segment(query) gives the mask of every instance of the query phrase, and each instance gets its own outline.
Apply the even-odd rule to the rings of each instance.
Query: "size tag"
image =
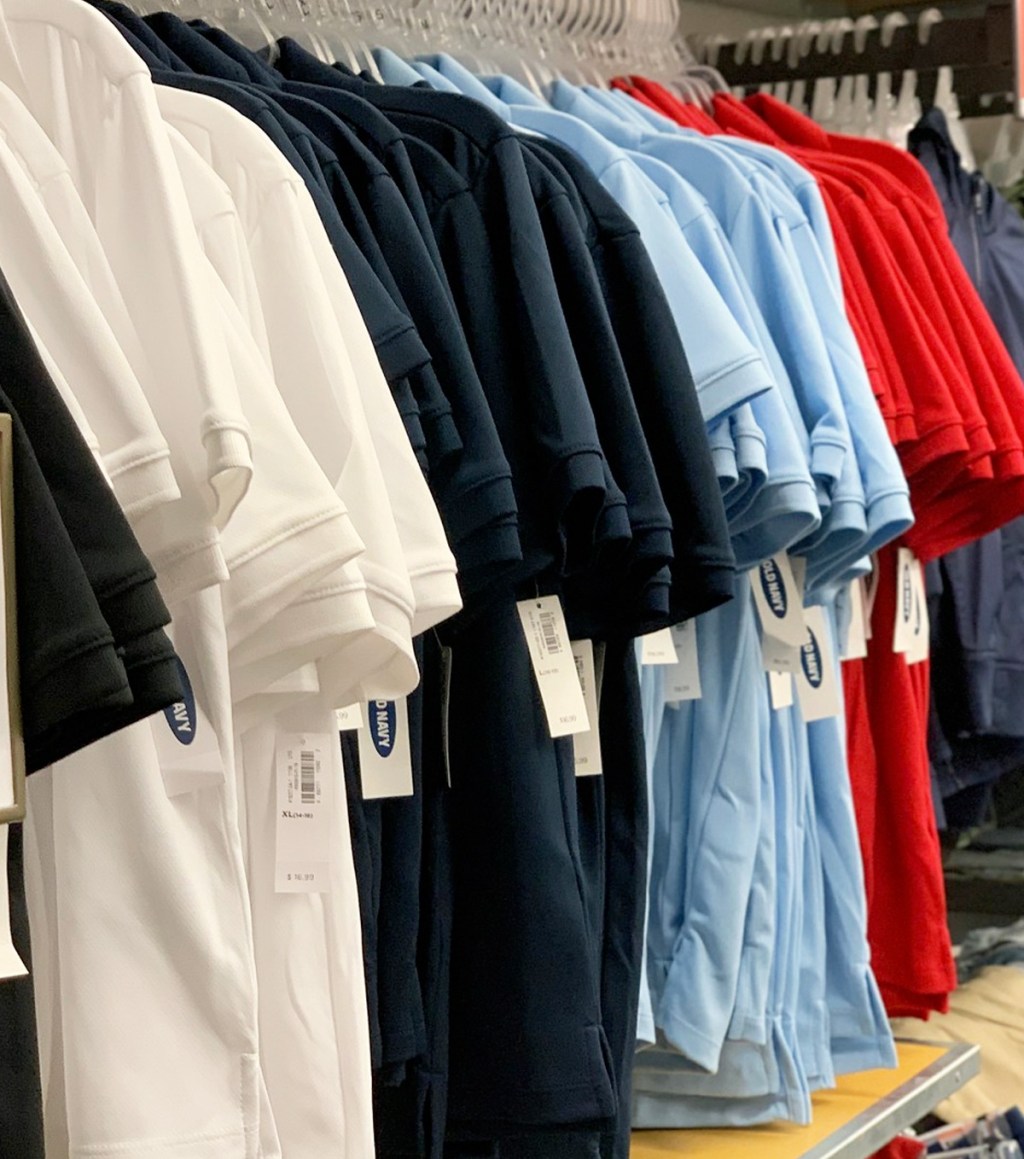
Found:
[[[440,653],[441,665],[441,690],[442,694],[441,711],[441,731],[446,783],[450,789],[452,783],[451,774],[450,749],[450,709],[452,670],[452,647],[442,645]]]
[[[664,628],[641,637],[641,664],[645,666],[664,666],[677,664],[678,660],[671,628]]]
[[[223,782],[224,768],[217,736],[203,707],[203,688],[199,681],[199,666],[194,656],[189,632],[181,631],[174,643],[178,656],[178,673],[185,698],[150,717],[150,725],[167,796],[172,797]],[[196,674],[195,686],[190,678],[190,670]]]
[[[799,647],[804,639],[803,590],[794,573],[793,562],[785,552],[762,562],[756,572],[751,578],[751,585],[761,624],[763,634],[793,647]]]
[[[912,575],[912,591],[913,597],[912,638],[906,653],[906,661],[909,666],[928,659],[930,646],[930,622],[928,609],[923,566],[920,561],[915,559]]]
[[[896,608],[893,635],[893,652],[898,653],[907,653],[916,638],[920,609],[915,606],[915,572],[919,567],[912,551],[906,548],[899,548],[897,555],[896,596]]]
[[[330,836],[334,784],[330,755],[331,748],[338,745],[338,736],[328,733],[282,733],[277,736],[276,758],[277,804],[275,888],[277,893],[327,893],[330,888],[331,841]]]
[[[796,679],[798,696],[805,722],[809,723],[837,715],[841,708],[834,653],[824,611],[821,607],[805,608],[806,640],[801,649],[801,670]]]
[[[517,607],[533,668],[552,738],[586,732],[590,727],[583,694],[569,642],[563,611],[557,595],[518,601]]]
[[[696,624],[693,619],[674,626],[671,630],[677,658],[676,664],[666,669],[664,691],[666,702],[673,705],[686,700],[696,700],[702,697]]]
[[[791,707],[794,702],[794,688],[793,677],[790,672],[774,671],[768,671],[767,675],[769,687],[770,701],[773,710],[780,710]]]
[[[355,731],[363,728],[365,724],[362,704],[358,702],[335,710],[336,723],[339,731]]]
[[[857,578],[850,582],[848,591],[849,611],[849,619],[844,646],[841,651],[841,659],[846,660],[864,659],[868,654],[866,627],[864,583],[862,578]]]
[[[590,730],[573,736],[575,770],[576,776],[588,776],[599,775],[602,771],[599,719],[599,707],[594,648],[591,639],[572,641],[571,646],[591,726]]]
[[[366,704],[367,727],[358,732],[358,740],[362,789],[364,799],[376,799],[412,796],[414,792],[408,720],[407,700],[403,697],[396,701],[374,700]]]

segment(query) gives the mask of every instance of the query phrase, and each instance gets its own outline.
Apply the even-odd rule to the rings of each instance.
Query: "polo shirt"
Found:
[[[268,686],[294,669],[329,652],[339,639],[370,630],[373,620],[357,559],[364,549],[350,515],[299,434],[282,399],[242,309],[257,317],[259,330],[266,328],[243,226],[227,188],[178,131],[167,128],[189,200],[192,216],[218,286],[222,312],[238,369],[242,398],[260,454],[261,474],[254,481],[250,505],[261,513],[251,528],[228,526],[223,537],[233,583],[225,593],[226,614],[234,629],[228,640],[236,665],[242,648],[247,657],[262,656],[258,676]],[[321,584],[334,589],[332,620],[319,638],[312,630],[297,643],[279,632],[278,614],[296,602],[313,605],[312,594]],[[238,679],[236,699],[257,693],[255,670]]]
[[[188,432],[200,435],[208,457],[200,494],[216,523],[224,525],[243,494],[252,470],[250,445],[219,334],[207,323],[200,282],[189,273],[198,257],[194,233],[183,217],[180,184],[159,125],[151,81],[143,63],[119,38],[110,36],[107,20],[89,9],[60,6],[52,22],[41,8],[14,7],[5,15],[21,66],[21,76],[7,78],[68,162],[78,191],[91,216],[140,335],[155,362],[180,385],[177,390],[149,400],[164,433],[187,424]],[[84,76],[89,59],[96,59],[110,87],[109,99],[98,96],[99,72]],[[202,512],[190,508],[181,514],[187,522],[202,522]],[[65,84],[50,86],[41,81],[59,73]],[[88,139],[104,146],[84,150],[75,143]],[[139,263],[140,253],[152,254],[152,263]],[[145,173],[145,187],[133,184]]]
[[[26,204],[30,212],[42,208],[93,299],[91,307],[103,309],[102,320],[92,321],[97,331],[107,330],[118,344],[117,359],[128,362],[135,375],[112,374],[111,381],[121,386],[118,407],[93,407],[96,426],[108,425],[103,437],[106,470],[124,511],[130,520],[180,494],[170,463],[170,452],[137,380],[144,375],[145,359],[138,359],[139,343],[94,227],[75,188],[68,165],[11,88],[0,85],[0,103],[3,109],[3,139],[18,161],[36,196]],[[84,397],[89,388],[88,382],[76,382],[77,391]]]
[[[125,666],[115,650],[115,641],[22,423],[7,402],[5,412],[14,416],[15,480],[20,500],[14,509],[15,575],[36,598],[18,602],[19,655],[27,768],[32,772],[122,726],[119,717],[130,715],[133,698]],[[46,378],[12,295],[5,285],[2,306],[9,353],[7,373],[25,383],[46,387]],[[63,450],[78,472],[96,477],[105,486],[96,464],[69,417],[62,427],[67,444]],[[51,403],[54,413],[61,404],[58,398]],[[33,580],[28,569],[40,570]]]

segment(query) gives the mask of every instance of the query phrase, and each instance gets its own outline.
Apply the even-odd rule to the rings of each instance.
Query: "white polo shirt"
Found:
[[[368,550],[360,560],[375,618],[374,633],[319,663],[321,692],[338,705],[367,696],[393,697],[409,693],[418,679],[410,638],[421,625],[416,606],[444,605],[443,617],[459,604],[453,564],[437,514],[346,281],[303,183],[265,135],[238,113],[211,98],[181,90],[157,88],[161,110],[221,176],[230,189],[245,229],[269,339],[275,378],[302,434],[346,501]],[[353,348],[361,361],[358,374],[349,355]],[[422,623],[431,623],[432,615],[425,611]],[[369,346],[368,356],[360,343],[360,335]]]

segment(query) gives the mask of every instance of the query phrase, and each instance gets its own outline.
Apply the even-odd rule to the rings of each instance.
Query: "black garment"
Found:
[[[111,491],[42,364],[10,289],[0,274],[0,347],[6,353],[0,371],[0,409],[14,418],[14,523],[21,695],[27,766],[32,772],[182,698],[177,659],[162,628],[170,618],[155,586],[155,577]]]

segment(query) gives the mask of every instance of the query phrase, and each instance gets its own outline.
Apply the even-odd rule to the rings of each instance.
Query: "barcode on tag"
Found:
[[[315,753],[311,750],[300,750],[300,770],[301,802],[305,805],[314,804],[316,800],[316,768]]]
[[[562,650],[556,619],[556,613],[552,611],[540,611],[538,618],[546,651],[552,655],[560,654]]]

